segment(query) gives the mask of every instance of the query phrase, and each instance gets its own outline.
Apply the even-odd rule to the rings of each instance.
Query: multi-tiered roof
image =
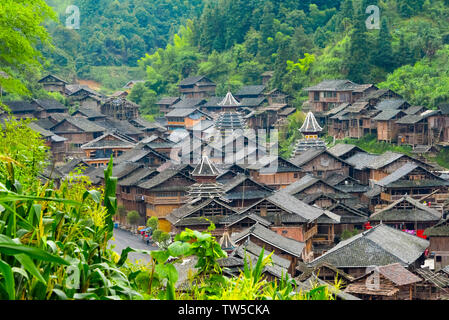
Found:
[[[304,138],[298,141],[295,151],[295,155],[298,155],[310,149],[319,150],[326,149],[325,142],[319,138],[319,134],[323,129],[318,123],[313,113],[309,112],[306,117],[305,121],[299,131],[303,134]]]
[[[245,128],[245,121],[243,117],[237,110],[241,105],[234,97],[231,92],[228,92],[226,96],[218,105],[222,107],[222,112],[215,121],[215,125],[216,129],[223,133],[227,131],[233,132],[232,131]]]
[[[190,186],[188,192],[190,199],[195,201],[203,199],[218,198],[225,201],[227,201],[223,199],[223,185],[217,182],[216,179],[220,173],[213,163],[210,162],[209,158],[204,154],[201,161],[195,168],[191,174],[196,181],[196,183]]]

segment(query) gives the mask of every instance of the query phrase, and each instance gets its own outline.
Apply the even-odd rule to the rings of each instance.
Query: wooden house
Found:
[[[312,149],[306,151],[301,154],[297,155],[290,160],[293,164],[301,168],[305,172],[311,174],[320,178],[325,179],[334,174],[350,175],[350,171],[351,167],[350,163],[337,157],[325,149]]]
[[[357,296],[363,300],[413,300],[415,295],[415,285],[423,280],[422,279],[406,269],[399,263],[396,263],[383,266],[376,266],[374,267],[364,275],[356,279],[346,287],[345,292]]]
[[[256,265],[263,248],[251,241],[247,241],[237,247],[225,258],[218,260],[219,265],[223,268],[223,273],[237,278],[244,269],[244,264],[245,260],[252,265]],[[269,281],[279,280],[286,277],[284,276],[288,273],[288,269],[291,264],[289,260],[281,257],[273,253],[271,256],[272,264],[269,264],[264,267],[261,273],[263,278]],[[263,257],[267,257],[271,253],[265,249]]]
[[[360,182],[352,177],[339,174],[335,174],[328,177],[325,181],[329,184],[342,192],[349,194],[358,198],[361,198],[362,195],[369,190],[369,186],[361,184]]]
[[[56,113],[66,113],[68,112],[68,108],[58,101],[53,99],[32,99],[31,104],[35,105],[43,111],[39,113],[39,118],[47,118],[49,114]]]
[[[143,189],[138,187],[139,184],[149,180],[159,174],[155,169],[146,167],[142,164],[130,163],[122,163],[124,164],[115,165],[113,169],[113,175],[118,178],[117,185],[117,193],[116,191],[118,205],[123,205],[127,211],[136,211],[140,214],[142,222],[146,224],[146,206],[143,195]]]
[[[370,180],[379,181],[397,170],[407,163],[415,163],[428,170],[432,170],[432,166],[421,161],[404,154],[388,151],[381,155],[369,154],[365,152],[357,153],[345,161],[352,166],[353,172],[352,177],[361,182],[361,184],[368,185]]]
[[[364,229],[364,225],[368,222],[368,214],[360,210],[353,207],[340,202],[337,202],[332,205],[326,209],[335,214],[340,216],[340,223],[334,226],[334,230],[335,236],[339,239],[344,231],[349,231],[354,232],[356,229],[360,231]]]
[[[101,110],[102,98],[96,95],[90,94],[85,94],[75,99],[72,96],[72,101],[74,101],[78,103],[80,107],[87,108],[94,110]]]
[[[272,230],[269,229],[259,224],[255,224],[255,225],[239,233],[235,233],[231,235],[231,238],[235,244],[240,245],[248,241],[252,242],[258,246],[265,249],[266,252],[274,252],[274,254],[282,258],[289,260],[290,264],[288,268],[288,271],[291,275],[295,273],[295,269],[299,261],[303,259],[304,255],[305,243],[285,237]]]
[[[103,119],[107,117],[107,116],[103,114],[96,109],[87,107],[80,107],[71,115],[74,117],[82,117],[87,119],[91,121],[95,121]]]
[[[322,202],[318,202],[315,197],[313,204],[316,204],[321,207],[324,208],[331,206],[335,200],[340,201],[350,197],[349,195],[345,195],[343,192],[321,179],[310,174],[308,174],[284,188],[281,191],[289,194],[303,201],[307,198],[315,195],[318,196],[326,196],[327,198],[322,200]],[[333,195],[332,199],[329,197]]]
[[[31,129],[39,133],[45,141],[47,146],[50,147],[51,153],[51,160],[54,162],[64,162],[67,149],[67,138],[62,137],[57,135],[52,132],[41,127],[35,122],[28,123],[28,125]]]
[[[134,148],[136,144],[135,140],[129,137],[116,133],[107,133],[81,146],[81,148],[85,153],[85,162],[89,163],[89,165],[96,166],[105,166],[109,163],[111,155],[115,158],[119,157],[125,152],[130,150]]]
[[[228,217],[233,216],[237,214],[237,210],[231,207],[225,202],[217,198],[209,198],[209,199],[190,201],[180,207],[173,210],[164,218],[171,223],[171,232],[180,232],[187,228],[199,231],[206,231],[210,225],[211,221],[217,228],[211,233],[215,236],[222,236],[227,228]]]
[[[264,95],[266,88],[264,85],[246,85],[248,86],[243,86],[235,95],[239,100],[240,102],[242,99],[249,98],[259,98],[264,97]]]
[[[322,126],[326,126],[326,117],[324,113],[344,103],[350,103],[354,102],[352,92],[360,86],[348,80],[325,80],[314,86],[303,89],[304,91],[308,92],[309,97],[302,109],[313,112]]]
[[[138,144],[132,149],[124,153],[116,159],[115,159],[114,163],[130,162],[143,164],[148,167],[156,168],[169,161],[170,158],[161,153],[158,152],[149,146],[144,144]]]
[[[398,127],[396,125],[396,121],[406,115],[405,111],[394,109],[385,109],[372,119],[377,123],[377,141],[385,141],[391,143],[397,142],[398,131]]]
[[[165,98],[161,98],[156,104],[159,108],[159,112],[165,115],[171,111],[172,109],[171,107],[180,101],[181,101],[181,98],[179,97],[163,97]]]
[[[124,89],[129,93],[130,93],[133,87],[138,83],[145,83],[145,80],[130,80],[132,81],[128,81],[123,88]]]
[[[312,275],[323,281],[330,284],[334,284],[336,279],[341,280],[341,290],[346,288],[347,285],[354,281],[354,278],[350,275],[330,264],[325,262],[321,262],[313,266],[309,266],[305,264],[299,264],[296,269],[299,274],[295,279],[301,282],[308,280]]]
[[[427,268],[421,268],[413,270],[419,277],[423,279],[421,282],[415,284],[414,293],[414,298],[417,300],[447,300],[449,297],[449,277],[443,272],[434,272]]]
[[[328,149],[329,152],[335,156],[343,160],[345,160],[360,152],[365,152],[364,150],[357,146],[352,144],[339,143],[334,146]]]
[[[303,170],[293,163],[281,157],[270,157],[268,156],[258,160],[256,164],[245,166],[252,179],[258,182],[266,185],[274,189],[281,189],[298,180],[304,175]]]
[[[181,108],[177,108],[166,114],[166,118],[168,123],[167,128],[169,132],[179,129],[186,129],[191,128],[201,121],[206,119],[211,120],[211,118],[206,114],[198,109],[189,108],[187,109]]]
[[[106,130],[102,127],[93,122],[83,118],[78,118],[67,116],[65,119],[53,126],[50,130],[59,136],[63,137],[68,139],[67,155],[82,157],[86,154],[81,150],[81,146],[103,135]]]
[[[406,163],[388,176],[374,183],[382,188],[380,196],[385,203],[389,204],[398,200],[406,196],[410,197],[421,202],[425,201],[430,206],[440,211],[442,211],[445,202],[449,195],[448,192],[449,181],[443,179],[419,165],[412,163]]]
[[[271,105],[278,105],[285,106],[290,105],[291,100],[290,102],[291,97],[289,95],[277,88],[274,89],[264,94],[267,98],[268,104]]]
[[[90,88],[89,86],[80,84],[69,84],[71,85],[66,85],[66,90],[68,98],[71,102],[75,102],[79,101],[84,98],[84,97],[89,96],[95,97],[100,99],[104,98],[104,95]]]
[[[171,224],[165,218],[169,213],[187,203],[188,199],[187,194],[189,186],[195,183],[195,180],[177,170],[170,169],[166,169],[151,179],[138,185],[142,192],[146,206],[146,213],[147,217],[156,216],[160,218],[161,229],[167,232],[171,231]]]
[[[157,122],[150,122],[145,119],[138,117],[138,118],[130,120],[129,121],[130,124],[136,128],[144,132],[147,137],[151,137],[152,135],[161,136],[162,138],[167,131],[167,129],[162,125]]]
[[[428,125],[428,145],[434,145],[447,146],[449,141],[449,104],[443,104],[437,107],[439,109],[427,115]]]
[[[42,84],[44,89],[45,90],[51,92],[58,92],[65,96],[66,92],[65,86],[69,83],[54,75],[50,74],[38,80],[38,83]]]
[[[44,117],[40,116],[44,113],[44,110],[39,106],[28,101],[3,101],[2,103],[8,107],[11,114],[15,117],[20,119],[35,118],[39,119]]]
[[[429,245],[429,241],[382,224],[380,224],[372,228],[339,243],[321,256],[313,260],[309,265],[314,266],[322,262],[328,263],[342,270],[353,277],[357,278],[365,275],[368,267],[377,266],[382,266],[395,263],[399,263],[404,267],[412,269],[418,267],[423,264],[425,258],[424,253]]]
[[[408,196],[405,196],[400,199],[392,203],[388,206],[372,214],[369,219],[372,225],[383,223],[398,229],[405,230],[409,232],[422,237],[425,229],[436,224],[441,218],[441,213],[434,209]]]
[[[434,113],[432,110],[430,110],[418,115],[406,115],[396,121],[396,125],[398,129],[398,137],[397,141],[398,145],[409,145],[413,146],[420,145],[427,145],[429,142],[429,123],[427,118]]]
[[[261,200],[270,195],[273,191],[272,189],[263,184],[259,183],[245,174],[238,174],[233,178],[225,182],[223,191],[224,193],[224,197],[230,201],[229,205],[235,208],[242,208],[247,207]]]
[[[129,121],[125,120],[117,120],[110,117],[105,117],[107,118],[97,119],[94,123],[98,125],[104,127],[106,131],[117,132],[120,134],[127,136],[135,140],[135,141],[139,141],[146,137],[146,133],[142,130],[132,125]]]
[[[434,267],[436,271],[438,271],[449,266],[449,217],[429,228],[424,231],[424,235],[428,237],[430,242],[429,250],[434,256]]]
[[[272,223],[270,229],[285,237],[293,239],[305,243],[305,246],[303,259],[308,261],[313,258],[313,236],[317,234],[318,230],[317,223],[317,219],[325,213],[325,210],[316,207],[310,206],[292,196],[287,193],[281,192],[275,192],[274,194],[258,202],[241,212],[242,213],[253,213]]]
[[[216,84],[205,76],[193,76],[195,77],[190,77],[183,80],[178,84],[180,95],[186,98],[196,98],[194,99],[202,98],[206,98],[215,95]]]
[[[135,119],[139,117],[139,110],[140,106],[124,98],[114,98],[114,97],[106,100],[101,106],[101,112],[111,118],[118,120],[131,120]]]

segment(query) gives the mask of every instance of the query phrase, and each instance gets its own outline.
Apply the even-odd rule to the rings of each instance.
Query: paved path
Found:
[[[114,241],[111,239],[108,243],[115,245],[114,250],[120,255],[123,249],[129,247],[137,249],[150,250],[157,250],[160,248],[147,245],[141,240],[140,236],[135,235],[127,231],[120,229],[114,229]],[[128,254],[128,258],[133,262],[137,259],[137,260],[141,260],[144,262],[149,262],[150,260],[149,255],[132,252]]]

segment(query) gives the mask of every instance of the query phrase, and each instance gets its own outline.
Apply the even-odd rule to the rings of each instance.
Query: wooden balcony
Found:
[[[174,197],[160,197],[148,196],[144,196],[144,201],[147,203],[155,205],[172,204],[182,204],[187,202],[187,197],[180,197],[182,196]]]
[[[310,229],[306,232],[305,231],[304,237],[304,241],[306,241],[311,238],[315,235],[317,234],[318,230],[317,225],[316,225]]]

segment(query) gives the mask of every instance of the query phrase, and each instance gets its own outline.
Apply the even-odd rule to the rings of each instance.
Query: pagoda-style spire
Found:
[[[231,253],[236,247],[235,243],[232,241],[228,231],[224,231],[224,232],[219,242],[220,247],[221,245],[222,250],[226,251],[227,253]]]
[[[237,107],[241,106],[241,102],[240,104],[234,97],[230,91],[229,90],[226,96],[218,105],[224,107]]]
[[[192,177],[196,180],[196,183],[190,186],[188,192],[190,200],[200,199],[204,200],[212,198],[219,198],[223,201],[228,201],[223,198],[223,185],[215,180],[220,173],[213,163],[211,163],[207,155],[203,154],[201,162],[196,166],[192,173]]]
[[[207,156],[208,155],[203,154],[201,162],[196,166],[192,173],[191,173],[193,177],[217,177],[220,173],[213,163],[212,164]]]
[[[296,146],[295,152],[295,156],[300,154],[310,149],[317,149],[322,150],[326,148],[325,142],[319,138],[319,134],[323,129],[318,123],[313,113],[309,112],[306,117],[305,121],[299,131],[303,134],[304,138],[299,140]]]
[[[323,129],[318,123],[313,113],[309,111],[304,122],[302,126],[299,130],[301,133],[306,134],[317,134],[323,130]]]

